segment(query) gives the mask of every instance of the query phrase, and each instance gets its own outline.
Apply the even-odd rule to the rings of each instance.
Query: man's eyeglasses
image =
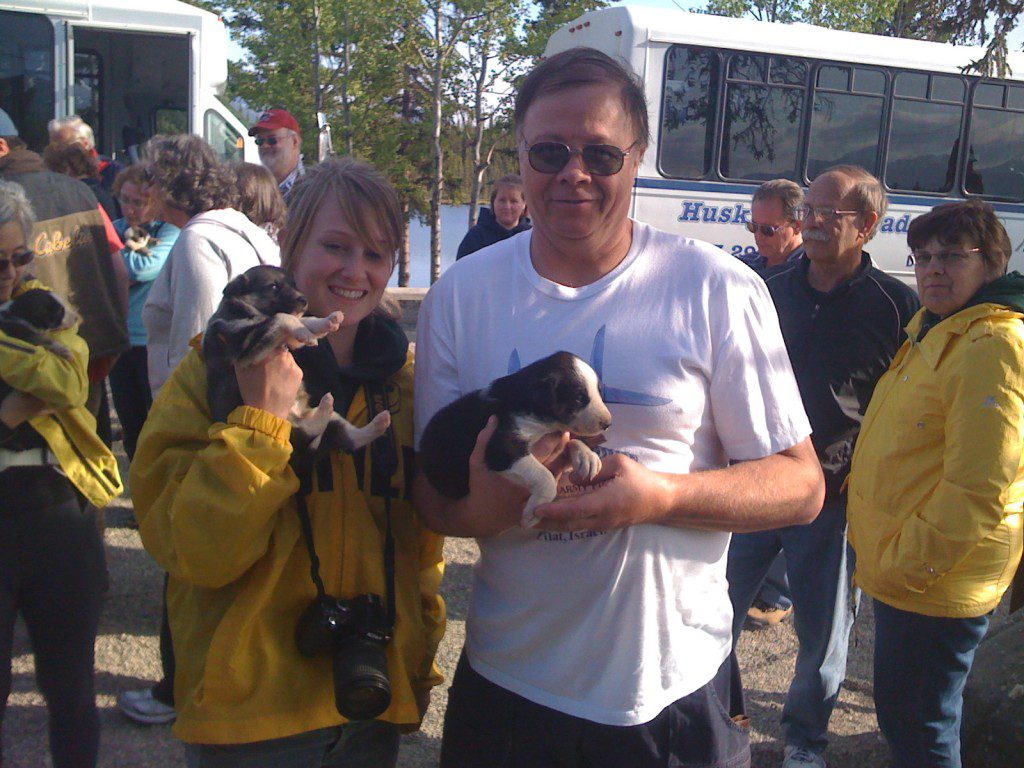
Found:
[[[759,230],[764,237],[772,237],[786,225],[769,225],[759,224],[752,222],[748,222],[744,225],[749,233],[755,233]]]
[[[266,144],[273,147],[278,143],[279,139],[275,137],[271,136],[257,136],[254,141],[258,147]]]
[[[33,260],[35,255],[31,250],[17,253],[6,259],[0,259],[0,271],[6,271],[10,265],[19,268],[25,266]]]
[[[801,206],[796,209],[796,215],[802,219],[820,219],[826,221],[836,221],[839,217],[847,215],[854,215],[862,213],[862,211],[854,210],[840,210],[818,206]]]
[[[553,174],[560,172],[569,162],[573,155],[580,155],[584,165],[590,174],[601,176],[609,176],[617,174],[623,167],[625,157],[638,145],[636,141],[624,150],[612,145],[602,144],[585,145],[582,149],[571,149],[568,145],[558,142],[539,142],[531,146],[524,141],[524,147],[528,154],[529,163],[532,169],[540,173]]]
[[[934,260],[943,268],[954,268],[960,265],[968,259],[972,253],[980,253],[982,249],[975,248],[964,251],[950,250],[932,253],[922,250],[915,250],[908,254],[906,263],[907,267],[916,267],[925,268]]]

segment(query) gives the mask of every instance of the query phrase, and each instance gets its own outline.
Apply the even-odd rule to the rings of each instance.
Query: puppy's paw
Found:
[[[535,514],[535,510],[542,500],[532,496],[528,501],[522,513],[520,522],[521,528],[528,529],[535,527],[540,522],[540,518]]]
[[[302,329],[306,332],[307,343],[315,343],[315,340],[329,334],[337,331],[341,326],[344,319],[344,315],[341,311],[336,311],[324,318],[316,317],[305,317],[301,318]]]
[[[599,473],[602,465],[600,457],[584,443],[574,438],[568,444],[567,449],[570,455],[571,466],[570,479],[577,484],[584,484],[593,480]]]

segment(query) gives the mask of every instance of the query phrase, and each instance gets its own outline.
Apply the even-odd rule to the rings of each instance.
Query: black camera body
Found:
[[[383,713],[391,703],[391,692],[385,648],[391,637],[391,626],[382,598],[375,594],[362,594],[347,600],[326,595],[315,599],[302,614],[296,627],[296,642],[299,652],[308,657],[329,652],[332,656],[335,702],[339,713],[350,720],[372,719]]]

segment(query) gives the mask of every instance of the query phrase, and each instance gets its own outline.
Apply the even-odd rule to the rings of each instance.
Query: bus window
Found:
[[[241,136],[223,117],[213,110],[207,110],[204,117],[204,137],[214,149],[224,162],[243,161],[243,140]]]
[[[713,52],[697,48],[677,45],[670,48],[667,55],[662,114],[662,130],[659,145],[659,163],[661,171],[666,177],[685,178],[703,178],[711,172],[716,105],[718,100],[718,57]]]
[[[859,93],[881,95],[885,96],[886,90],[886,77],[884,72],[880,70],[871,69],[860,67],[856,67],[854,71],[854,80],[853,91]]]
[[[963,111],[963,92],[961,86],[959,103],[942,103],[939,99],[952,102],[958,98],[952,80],[964,84],[958,77],[901,72],[895,76],[895,93],[887,162],[885,172],[885,183],[890,189],[902,191],[944,193],[953,191],[956,175]],[[931,100],[926,100],[919,95],[925,91],[929,77],[933,80]]]
[[[729,78],[726,87],[726,107],[721,153],[721,173],[724,178],[758,181],[780,178],[796,179],[799,136],[803,120],[807,66],[806,61],[772,56],[757,57],[747,54],[733,54],[728,72],[742,74],[747,81],[764,68],[750,66],[750,61],[757,58],[767,59],[771,70],[783,74],[764,85]],[[787,84],[776,84],[781,79]]]
[[[878,152],[881,139],[884,108],[885,77],[884,72],[857,67],[851,82],[849,67],[823,66],[819,69],[812,110],[806,173],[807,180],[812,180],[830,166],[841,163],[859,165],[877,176],[878,170]],[[879,94],[850,93],[851,88],[856,90]],[[878,89],[879,77],[882,88]]]
[[[0,86],[0,105],[17,127],[21,137],[31,149],[41,151],[48,142],[47,124],[54,116],[54,44],[52,24],[42,15],[0,11]]]
[[[1024,199],[1024,110],[1024,87],[1012,85],[979,84],[975,89],[969,138],[969,150],[965,180],[965,188],[968,193],[1018,201]],[[1017,106],[1017,110],[997,108],[1003,103],[1004,92],[1008,90],[1015,98],[1006,101]],[[995,89],[1000,90],[998,101],[992,97]]]
[[[98,149],[106,152],[101,122],[102,64],[101,57],[97,52],[88,50],[75,50],[75,57],[74,101],[76,114],[93,129]]]

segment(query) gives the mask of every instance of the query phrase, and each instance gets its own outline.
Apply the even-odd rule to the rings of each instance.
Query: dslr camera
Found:
[[[362,594],[347,600],[325,595],[314,600],[300,617],[296,629],[296,642],[299,652],[308,657],[324,653],[332,654],[334,694],[337,711],[349,720],[374,719],[390,706],[391,692],[385,649],[390,639],[390,623],[382,598],[375,594]]]

